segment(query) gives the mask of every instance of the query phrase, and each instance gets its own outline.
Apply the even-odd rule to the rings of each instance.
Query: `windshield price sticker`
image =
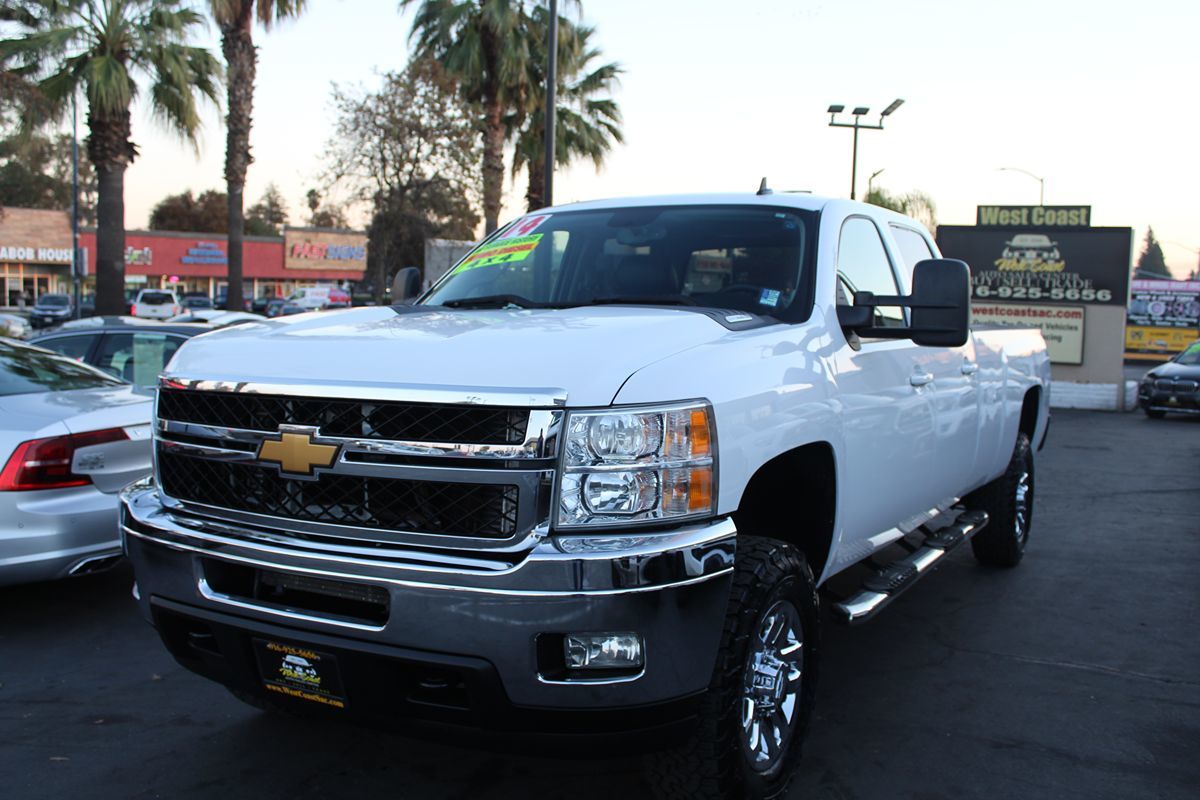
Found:
[[[477,268],[501,264],[509,264],[524,261],[534,250],[542,238],[542,234],[534,234],[527,236],[500,240],[485,245],[467,257],[455,270],[455,274]]]
[[[525,237],[531,234],[547,220],[552,216],[548,214],[542,214],[521,219],[515,223],[499,237],[496,238],[499,240],[508,240]]]

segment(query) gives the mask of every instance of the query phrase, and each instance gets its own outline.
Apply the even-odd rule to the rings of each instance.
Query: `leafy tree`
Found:
[[[223,234],[227,232],[226,203],[226,194],[215,190],[206,190],[197,197],[193,196],[190,189],[183,193],[169,196],[160,201],[151,211],[149,222],[149,229],[156,230],[198,232]]]
[[[23,133],[14,130],[0,141],[0,206],[70,211],[72,204],[72,137],[68,134]],[[80,148],[78,168],[79,176],[79,208],[81,224],[90,225],[95,224],[96,184],[95,172],[83,148]]]
[[[243,238],[246,222],[243,213],[244,190],[247,170],[252,160],[249,140],[252,123],[253,97],[257,57],[252,37],[253,24],[255,17],[266,29],[275,21],[297,16],[302,12],[306,0],[209,0],[209,7],[222,35],[222,49],[227,65],[227,102],[228,106],[225,173],[227,188],[228,269],[229,308],[242,308],[243,264]]]
[[[893,194],[880,187],[872,187],[868,193],[864,202],[886,208],[911,217],[922,223],[931,233],[936,233],[937,224],[936,215],[936,204],[928,194],[919,190],[915,190],[899,195]]]
[[[378,302],[393,273],[400,267],[422,265],[426,238],[471,239],[479,218],[474,208],[479,182],[479,148],[476,110],[459,102],[455,81],[433,60],[415,60],[402,73],[385,73],[380,90],[365,94],[334,88],[334,104],[338,112],[334,135],[328,144],[329,178],[350,186],[356,199],[373,205],[368,235],[368,275]]]
[[[282,194],[274,183],[270,183],[259,201],[247,209],[245,217],[245,231],[247,235],[262,236],[279,236],[282,232],[282,228],[288,224],[288,215]]]
[[[308,225],[317,228],[333,228],[344,229],[349,227],[345,211],[342,207],[335,204],[322,204],[320,192],[314,188],[310,188],[306,195],[307,204],[310,211]]]
[[[621,115],[615,100],[597,95],[612,93],[623,71],[618,64],[610,63],[592,68],[592,64],[602,53],[588,42],[594,33],[593,27],[574,24],[560,17],[558,38],[555,164],[564,167],[581,158],[590,158],[598,171],[613,145],[624,141],[620,127]],[[527,62],[528,104],[523,114],[511,114],[508,120],[511,129],[523,115],[525,124],[509,134],[515,142],[512,172],[515,177],[523,167],[528,171],[527,210],[532,211],[544,206],[544,160],[546,109],[547,32],[549,28],[549,12],[544,6],[536,6],[527,17],[526,36],[532,54]]]
[[[1155,236],[1152,227],[1149,227],[1146,234],[1142,251],[1137,259],[1134,277],[1141,279],[1173,279],[1173,276],[1165,263],[1165,258],[1160,244]]]
[[[498,227],[504,176],[504,150],[510,126],[506,124],[506,115],[523,112],[527,102],[530,50],[526,20],[533,0],[399,0],[401,10],[419,4],[410,37],[415,43],[415,56],[437,60],[458,85],[461,97],[481,108],[483,140],[482,161],[482,188],[485,228],[489,233]]]
[[[9,22],[16,35],[0,40],[0,70],[35,85],[52,109],[61,111],[79,89],[87,100],[88,154],[98,179],[97,282],[96,312],[100,314],[120,314],[124,309],[124,173],[138,152],[131,138],[130,108],[139,91],[138,74],[148,78],[151,108],[162,120],[193,143],[200,124],[197,102],[200,97],[217,100],[221,69],[215,58],[205,49],[186,44],[203,18],[178,0],[31,0],[18,3],[7,0],[0,5],[0,21]]]

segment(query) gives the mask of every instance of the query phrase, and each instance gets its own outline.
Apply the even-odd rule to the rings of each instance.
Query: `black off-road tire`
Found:
[[[819,656],[818,602],[814,578],[803,553],[789,544],[763,537],[739,535],[732,586],[713,678],[692,733],[682,746],[647,756],[647,775],[658,797],[664,800],[731,800],[751,797],[755,800],[784,797],[796,770],[807,725],[813,712]],[[789,600],[798,612],[803,632],[802,675],[790,741],[770,771],[758,772],[752,766],[742,741],[741,706],[750,645],[767,611],[779,600]]]
[[[967,508],[985,510],[989,516],[988,525],[971,540],[972,550],[977,560],[982,564],[1001,567],[1014,567],[1022,560],[1032,524],[1034,496],[1034,460],[1030,437],[1024,433],[1019,433],[1010,462],[1004,474],[969,495],[964,502]],[[1022,523],[1020,520],[1021,511],[1020,492],[1023,476],[1027,476]]]
[[[1164,411],[1152,409],[1147,407],[1143,407],[1144,412],[1147,417],[1151,419],[1161,419],[1166,416],[1166,412]]]

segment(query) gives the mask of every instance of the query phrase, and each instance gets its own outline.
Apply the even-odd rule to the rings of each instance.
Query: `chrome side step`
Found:
[[[927,574],[951,551],[968,540],[988,524],[988,514],[983,511],[965,511],[951,524],[934,531],[922,527],[926,534],[924,542],[907,555],[884,567],[866,580],[862,589],[849,597],[832,605],[833,614],[836,621],[851,625],[865,622]]]

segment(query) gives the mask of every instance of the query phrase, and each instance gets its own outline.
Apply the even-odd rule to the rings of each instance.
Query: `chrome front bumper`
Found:
[[[580,537],[535,536],[528,551],[498,559],[473,557],[470,552],[351,548],[295,538],[278,532],[183,514],[164,507],[155,488],[143,481],[122,493],[121,528],[125,548],[134,566],[142,612],[153,621],[156,601],[287,628],[287,636],[302,642],[306,634],[343,637],[344,647],[381,646],[483,659],[494,666],[509,702],[519,707],[600,708],[660,703],[704,691],[711,677],[728,598],[737,532],[729,519],[664,532]],[[389,612],[385,624],[369,624],[225,595],[211,587],[204,570],[211,561],[378,587],[389,593]],[[633,630],[645,637],[646,663],[642,673],[610,680],[552,680],[540,673],[535,641],[542,633]]]

